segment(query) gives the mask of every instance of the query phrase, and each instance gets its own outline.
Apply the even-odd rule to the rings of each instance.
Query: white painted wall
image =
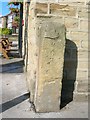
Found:
[[[2,28],[2,18],[0,18],[0,28]]]

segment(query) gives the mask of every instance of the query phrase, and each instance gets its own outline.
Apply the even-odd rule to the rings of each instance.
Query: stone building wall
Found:
[[[38,0],[36,4],[35,13],[37,17],[37,18],[41,18],[43,21],[43,17],[44,18],[48,19],[48,17],[55,18],[53,19],[59,18],[58,20],[65,25],[66,29],[66,47],[65,56],[64,67],[63,86],[63,91],[64,93],[69,95],[70,91],[74,91],[74,98],[78,100],[79,96],[83,99],[87,98],[88,90],[88,55],[90,51],[88,49],[88,26],[89,22],[88,18],[89,8],[88,1],[86,0],[68,0],[68,3],[67,0],[43,0],[43,4],[41,0]],[[65,94],[64,98],[67,97]]]
[[[54,21],[54,20],[61,23],[62,24],[64,24],[66,28],[66,43],[65,48],[66,46],[64,60],[64,65],[62,85],[62,99],[66,100],[67,99],[71,97],[72,100],[72,96],[74,100],[86,100],[88,95],[88,55],[90,51],[89,52],[88,45],[88,26],[89,22],[88,18],[89,10],[89,5],[87,0],[68,0],[68,3],[67,0],[35,0],[33,4],[32,4],[32,0],[29,10],[29,22],[28,20],[29,26],[30,29],[27,30],[31,33],[28,36],[29,41],[30,40],[35,39],[33,35],[34,31],[35,23],[35,19],[40,19],[41,21],[50,19]],[[30,42],[28,42],[28,50],[32,49],[33,53],[34,52],[38,51],[36,47],[32,48],[32,47],[30,44]],[[38,56],[34,56],[32,52],[29,56],[28,54],[28,59],[29,60],[30,60],[30,57],[36,57]],[[30,68],[31,67],[32,67],[33,71],[35,68],[32,66],[30,66],[29,65],[29,61],[28,60],[28,70],[29,72]],[[30,61],[35,65],[37,61]],[[32,72],[32,78],[30,79],[34,79],[35,75],[34,76]],[[33,87],[33,83],[31,83],[32,88]],[[35,44],[34,41],[31,43]],[[30,75],[29,73],[28,77]],[[31,23],[30,21],[31,19]]]

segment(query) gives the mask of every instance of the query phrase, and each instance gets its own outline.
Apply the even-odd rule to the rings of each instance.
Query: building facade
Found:
[[[7,26],[7,17],[6,16],[2,16],[1,18],[0,16],[0,28],[6,28]]]
[[[16,13],[11,13],[13,12],[10,13],[5,16],[0,17],[0,28],[5,28],[12,29],[13,34],[14,33],[18,33],[18,26],[13,23],[15,23],[14,20],[15,16],[16,18]]]

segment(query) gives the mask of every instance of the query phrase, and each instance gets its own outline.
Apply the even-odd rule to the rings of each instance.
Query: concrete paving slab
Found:
[[[23,73],[16,73],[18,74],[14,73],[16,74],[0,74],[0,83],[2,83],[2,98],[3,112],[0,113],[0,117],[2,115],[3,118],[88,118],[88,102],[74,102],[74,101],[70,103],[58,112],[42,113],[34,113],[36,112],[32,109],[32,105],[29,100],[28,87],[27,89],[26,75]],[[0,102],[0,106],[1,108],[1,104]],[[0,86],[1,88],[1,84]]]
[[[0,73],[22,73],[24,71],[23,68],[24,63],[23,58],[17,58],[7,59],[4,58],[0,59]]]
[[[2,102],[4,103],[8,101],[9,100],[11,100],[28,92],[27,87],[26,81],[26,77],[25,74],[21,74],[17,73],[18,74],[2,74]]]
[[[85,103],[71,103],[64,109],[59,112],[43,113],[35,113],[34,111],[30,111],[30,104],[28,100],[25,101],[16,106],[12,108],[7,111],[5,111],[2,115],[3,118],[88,118],[88,111],[86,110],[87,106],[87,104]],[[73,107],[70,107],[71,106]],[[81,106],[83,107],[80,107]]]
[[[24,58],[16,58],[10,59],[0,58],[0,66],[8,65],[9,64],[17,63],[24,60],[22,59]]]

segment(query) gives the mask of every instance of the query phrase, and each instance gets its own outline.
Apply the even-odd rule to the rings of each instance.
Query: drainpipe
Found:
[[[19,45],[19,54],[21,58],[22,56],[22,26],[23,14],[23,4],[20,4],[20,18],[19,31],[19,37],[18,41]]]

